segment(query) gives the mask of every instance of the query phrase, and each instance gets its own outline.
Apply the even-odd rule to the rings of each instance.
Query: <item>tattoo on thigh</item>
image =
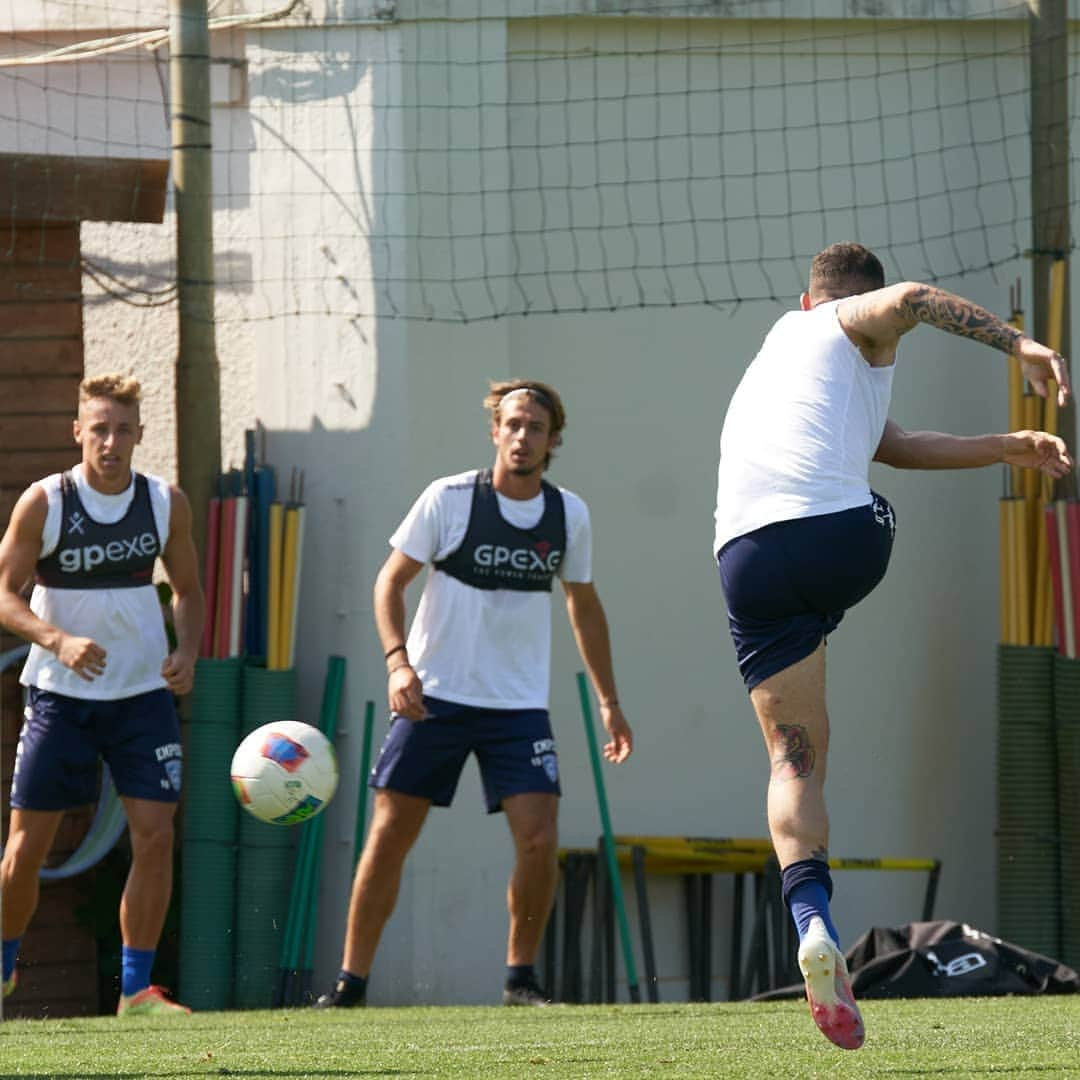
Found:
[[[773,776],[778,779],[793,779],[806,778],[812,773],[815,760],[815,750],[811,744],[805,726],[778,724],[776,728],[776,736],[771,760]]]

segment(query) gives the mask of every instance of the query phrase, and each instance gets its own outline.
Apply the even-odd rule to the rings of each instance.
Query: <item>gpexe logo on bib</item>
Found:
[[[158,537],[150,532],[145,532],[140,535],[120,540],[111,541],[104,545],[96,544],[66,548],[58,552],[57,561],[62,573],[78,573],[91,570],[107,562],[119,564],[152,556],[158,554]]]
[[[481,544],[474,549],[473,558],[475,566],[497,572],[506,572],[503,568],[520,573],[536,573],[547,575],[555,572],[561,561],[563,552],[553,548],[549,542],[541,541],[531,547],[510,548],[504,545],[490,544]]]

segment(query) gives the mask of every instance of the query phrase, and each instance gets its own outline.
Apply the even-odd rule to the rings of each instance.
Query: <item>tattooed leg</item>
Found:
[[[751,693],[751,699],[758,717],[770,759],[770,774],[767,803],[770,833],[781,867],[806,859],[827,860],[828,820],[824,797],[824,788],[828,742],[828,719],[825,701],[825,665],[823,644],[810,656],[759,684]]]
[[[815,759],[815,751],[804,725],[777,724],[772,757],[772,776],[777,779],[805,779],[812,773]]]

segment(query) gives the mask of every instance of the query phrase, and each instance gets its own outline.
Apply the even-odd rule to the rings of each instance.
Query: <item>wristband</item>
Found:
[[[411,666],[407,660],[401,663],[394,666],[387,671],[387,678],[391,675],[402,668]]]
[[[392,648],[384,654],[384,659],[388,659],[396,653],[406,649],[406,645],[403,643]]]
[[[613,707],[619,705],[619,700],[616,698],[612,698],[606,701],[601,701],[601,707]]]

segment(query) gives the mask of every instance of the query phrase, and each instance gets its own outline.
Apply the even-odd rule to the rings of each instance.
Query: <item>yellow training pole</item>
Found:
[[[1070,549],[1067,518],[1068,504],[1065,500],[1057,500],[1054,505],[1060,557],[1061,586],[1064,641],[1059,643],[1060,650],[1069,658],[1077,658],[1077,644],[1075,634],[1073,599],[1076,586],[1072,579],[1072,569],[1069,554]]]
[[[1065,299],[1066,261],[1058,258],[1052,265],[1050,273],[1050,285],[1047,345],[1056,351],[1061,352]],[[1043,429],[1052,434],[1058,434],[1057,383],[1050,379],[1048,386],[1048,396],[1045,402]]]
[[[279,653],[279,630],[281,618],[281,595],[283,528],[283,505],[274,501],[269,509],[268,597],[267,620],[267,652],[266,665],[268,670],[276,670],[280,668]]]
[[[1001,498],[999,502],[999,554],[1000,576],[1000,627],[1001,641],[1005,644],[1013,644],[1011,629],[1011,577],[1010,573],[1011,555],[1009,537],[1008,498]]]
[[[1033,513],[1035,547],[1034,584],[1035,596],[1033,644],[1049,646],[1053,641],[1053,607],[1052,584],[1049,578],[1049,560],[1045,523],[1045,509],[1052,497],[1052,482],[1046,477],[1040,477],[1035,486]],[[1062,258],[1051,264],[1048,312],[1047,344],[1056,351],[1060,350],[1063,332],[1065,275],[1066,263]],[[1028,426],[1056,434],[1058,427],[1057,383],[1049,379],[1047,397],[1042,401],[1040,422]]]
[[[281,591],[282,599],[280,613],[278,656],[281,666],[286,669],[291,666],[289,641],[293,620],[293,606],[297,600],[294,594],[298,538],[299,516],[297,507],[291,505],[285,512],[284,554],[281,575]]]
[[[1030,550],[1027,505],[1027,500],[1017,499],[1014,506],[1017,551],[1018,583],[1018,644],[1027,646],[1031,644],[1031,595]]]
[[[1051,267],[1050,276],[1050,296],[1047,345],[1056,351],[1060,351],[1062,336],[1065,294],[1066,263],[1064,259],[1056,259]]]
[[[1051,600],[1047,586],[1049,582],[1048,553],[1046,533],[1041,500],[1037,504],[1038,516],[1036,522],[1034,597],[1034,606],[1032,636],[1032,643],[1037,646],[1048,646],[1053,643],[1047,632],[1047,616]]]
[[[1025,408],[1024,383],[1019,358],[1009,355],[1008,360],[1008,428],[1009,432],[1021,430],[1025,427]],[[1023,469],[1019,466],[1014,465],[1009,467],[1011,486],[1011,491],[1015,493],[1021,490]]]
[[[295,665],[299,602],[299,590],[302,568],[306,515],[305,507],[301,504],[296,509],[296,534],[295,551],[291,593],[292,599],[290,624],[288,630],[287,666],[291,667]]]
[[[1010,431],[1016,431],[1025,427],[1025,406],[1024,381],[1019,359],[1012,355],[1008,356],[1008,403],[1009,415],[1008,422]],[[1023,333],[1025,324],[1023,311],[1019,309],[1019,281],[1016,287],[1016,294],[1010,324]],[[1010,466],[1011,493],[1016,494],[1021,490],[1023,470],[1018,466]]]
[[[1016,583],[1016,532],[1012,507],[1015,496],[1010,496],[1004,501],[1005,531],[1005,549],[1008,553],[1008,566],[1005,570],[1004,588],[1009,598],[1009,627],[1008,642],[1011,646],[1020,644],[1020,633],[1017,629],[1017,615],[1016,606],[1020,599],[1020,592]]]

